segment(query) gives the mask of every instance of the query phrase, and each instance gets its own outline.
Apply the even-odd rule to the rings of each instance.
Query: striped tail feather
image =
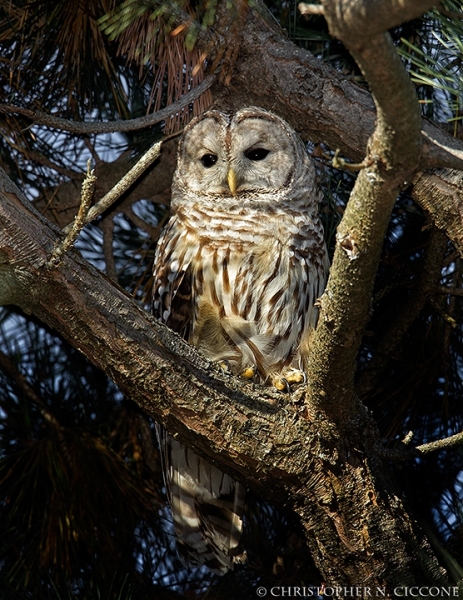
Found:
[[[161,444],[169,501],[172,509],[175,532],[177,537],[177,548],[182,561],[188,566],[197,566],[204,565],[217,574],[223,574],[233,568],[234,564],[243,560],[239,546],[242,529],[242,519],[245,495],[245,487],[169,435],[163,428],[158,427],[158,434]]]

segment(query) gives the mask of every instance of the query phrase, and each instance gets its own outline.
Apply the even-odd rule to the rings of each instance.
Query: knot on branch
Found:
[[[336,238],[337,242],[344,251],[349,259],[350,260],[354,260],[359,257],[360,251],[356,239],[350,234],[343,234],[337,233]]]

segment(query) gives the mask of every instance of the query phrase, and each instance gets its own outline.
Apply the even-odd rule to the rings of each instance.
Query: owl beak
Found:
[[[227,179],[227,180],[229,188],[233,196],[236,194],[237,182],[237,177],[235,172],[231,166],[228,172]]]

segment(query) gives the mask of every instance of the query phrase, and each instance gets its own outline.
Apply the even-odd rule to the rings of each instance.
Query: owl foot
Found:
[[[306,383],[307,379],[305,373],[299,370],[295,369],[291,369],[286,372],[284,376],[277,376],[272,379],[272,384],[278,391],[290,393],[292,386]]]
[[[252,379],[257,372],[257,368],[254,366],[250,366],[246,368],[240,373],[240,374],[242,378],[248,380]]]

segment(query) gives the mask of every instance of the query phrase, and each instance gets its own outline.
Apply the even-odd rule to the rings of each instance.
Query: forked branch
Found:
[[[319,324],[313,338],[308,373],[310,383],[309,402],[323,408],[338,423],[348,423],[355,410],[354,376],[357,356],[365,326],[369,318],[372,291],[383,242],[395,200],[405,182],[410,181],[419,169],[422,143],[420,110],[413,86],[388,34],[378,32],[376,21],[365,23],[365,17],[369,12],[362,2],[323,0],[324,12],[331,32],[345,44],[361,68],[370,86],[377,109],[377,125],[368,143],[366,163],[369,167],[361,169],[337,233],[337,243],[327,288],[322,298]],[[380,14],[389,3],[394,10],[383,23],[398,22],[410,17],[409,11],[401,12],[399,4],[392,1],[370,4],[381,5]],[[360,38],[357,34],[359,28],[364,32]],[[422,11],[428,8],[420,3]]]
[[[397,448],[388,449],[384,449],[381,453],[384,458],[397,462],[400,462],[412,459],[422,455],[447,449],[463,445],[463,432],[459,432],[459,433],[414,447],[409,446],[414,434],[409,432],[405,438]]]

